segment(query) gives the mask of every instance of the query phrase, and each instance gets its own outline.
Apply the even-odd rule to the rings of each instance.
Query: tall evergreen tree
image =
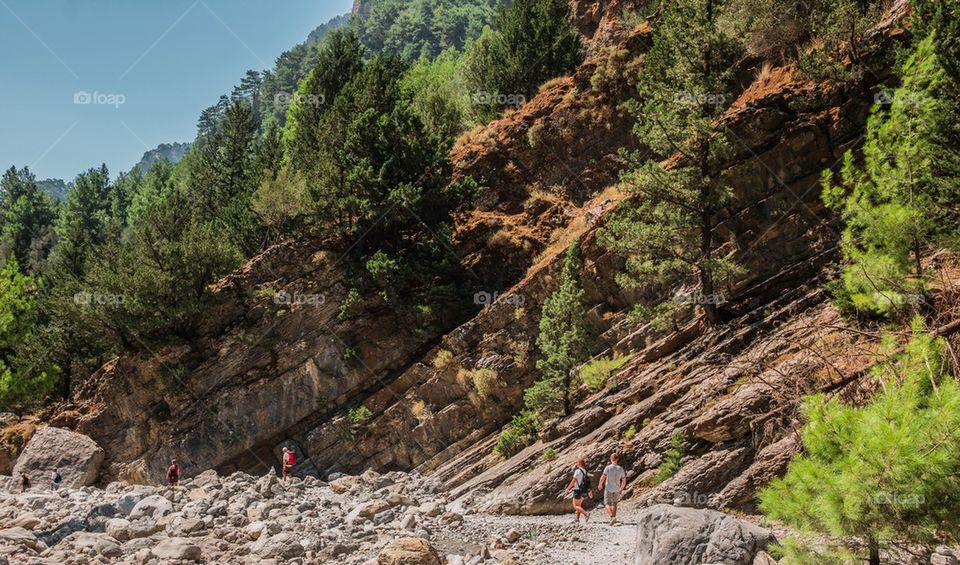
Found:
[[[841,303],[866,312],[889,315],[910,301],[907,296],[923,294],[925,286],[922,256],[931,243],[952,238],[960,220],[960,198],[956,194],[956,183],[960,175],[960,158],[953,144],[946,143],[945,135],[955,138],[957,109],[952,81],[947,80],[937,58],[933,41],[929,36],[920,43],[901,68],[902,85],[894,91],[889,106],[877,104],[869,120],[862,165],[857,163],[852,152],[847,153],[839,178],[830,171],[824,173],[824,202],[840,213],[846,225],[841,244],[844,255],[849,263],[842,275]]]
[[[364,51],[355,34],[349,30],[337,30],[328,36],[320,50],[317,65],[300,84],[287,115],[284,133],[288,154],[295,167],[313,181],[318,182],[319,159],[323,149],[321,145],[325,134],[323,117],[331,108],[334,101],[343,88],[362,70]]]
[[[52,228],[56,215],[56,203],[39,188],[35,176],[26,168],[19,170],[11,166],[0,180],[0,261],[6,262],[10,257],[14,257],[25,271],[39,272],[53,244]]]
[[[97,169],[91,169],[79,175],[73,182],[65,203],[61,210],[55,229],[59,239],[56,247],[51,256],[51,265],[57,277],[63,277],[81,279],[86,271],[87,263],[95,247],[103,244],[109,239],[113,206],[113,198],[108,171],[105,165]]]
[[[56,380],[57,367],[50,367],[47,372],[17,358],[17,352],[36,330],[36,295],[39,289],[38,281],[33,277],[21,274],[16,259],[12,257],[0,272],[0,406],[20,412],[33,406],[51,391]]]
[[[679,0],[664,6],[655,43],[646,56],[644,68],[638,81],[639,99],[627,105],[636,120],[635,135],[659,155],[673,157],[668,164],[658,159],[650,159],[647,152],[628,153],[634,167],[622,176],[634,199],[626,204],[604,232],[603,241],[610,247],[628,255],[627,273],[619,279],[624,285],[654,287],[676,283],[695,275],[700,285],[700,302],[710,323],[719,322],[717,285],[740,270],[730,257],[717,255],[718,242],[715,235],[724,207],[731,198],[731,188],[721,174],[720,168],[731,151],[729,136],[716,120],[730,103],[734,63],[740,52],[739,40],[730,36],[718,23],[724,7],[723,0]]]
[[[584,291],[581,285],[579,273],[581,266],[579,242],[574,241],[566,252],[559,288],[546,300],[541,315],[537,345],[544,357],[536,363],[544,378],[526,394],[525,399],[543,415],[555,414],[570,415],[572,408],[572,395],[578,384],[575,368],[589,356],[589,334],[586,324],[586,311],[584,301]]]

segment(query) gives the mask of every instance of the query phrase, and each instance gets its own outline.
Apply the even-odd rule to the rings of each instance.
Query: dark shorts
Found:
[[[573,499],[575,500],[579,500],[585,498],[585,493],[577,489],[573,489]]]

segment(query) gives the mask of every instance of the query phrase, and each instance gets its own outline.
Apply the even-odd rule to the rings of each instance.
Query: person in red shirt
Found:
[[[285,482],[291,479],[290,471],[295,463],[295,456],[294,451],[286,447],[283,448],[282,463],[282,478]]]
[[[176,459],[172,459],[171,464],[168,468],[166,473],[166,477],[170,486],[174,487],[178,485],[181,473],[181,468],[177,463]]]

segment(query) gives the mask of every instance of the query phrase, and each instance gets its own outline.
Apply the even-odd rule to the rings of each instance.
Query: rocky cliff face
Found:
[[[325,475],[332,471],[417,469],[442,481],[454,494],[489,509],[515,513],[552,512],[566,505],[555,498],[576,455],[598,466],[612,449],[622,451],[638,499],[717,507],[748,507],[755,488],[782,470],[797,446],[791,434],[793,409],[801,394],[824,387],[852,386],[842,378],[869,362],[858,353],[861,346],[818,291],[822,267],[833,257],[836,235],[819,203],[818,175],[861,141],[874,85],[886,72],[877,67],[861,85],[842,87],[800,81],[789,68],[775,68],[749,81],[725,118],[738,148],[724,172],[744,206],[729,209],[721,230],[726,249],[738,252],[750,274],[729,290],[725,325],[710,330],[692,316],[680,331],[665,334],[626,321],[625,309],[648,296],[622,293],[614,279],[624,260],[597,245],[597,233],[623,196],[617,188],[618,148],[632,144],[629,119],[617,109],[631,91],[630,74],[642,71],[641,56],[653,30],[623,28],[619,12],[632,3],[574,2],[577,24],[587,38],[590,56],[574,76],[551,81],[525,106],[463,137],[452,152],[458,173],[477,177],[486,188],[475,209],[457,224],[457,241],[465,265],[481,280],[490,303],[469,320],[447,319],[450,330],[413,330],[416,321],[370,302],[347,320],[337,314],[346,293],[339,250],[314,242],[285,243],[271,248],[216,286],[221,299],[195,342],[165,349],[147,357],[124,356],[105,365],[53,419],[91,436],[106,450],[105,477],[147,482],[159,480],[170,456],[176,456],[188,475],[205,469],[258,471],[277,462],[281,447],[290,446],[301,456],[300,475]],[[535,342],[541,305],[554,287],[564,248],[573,238],[581,241],[585,260],[584,282],[591,307],[589,321],[607,350],[633,355],[607,390],[592,395],[582,392],[574,415],[547,427],[538,443],[504,462],[490,455],[496,434],[520,407],[523,390],[537,379]],[[649,480],[675,430],[685,430],[692,441],[687,463],[679,475],[652,489]],[[350,420],[350,410],[364,405],[371,416]],[[549,448],[560,455],[553,461],[542,457]]]

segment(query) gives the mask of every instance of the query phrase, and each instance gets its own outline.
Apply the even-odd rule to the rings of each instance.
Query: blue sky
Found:
[[[238,82],[247,69],[271,68],[277,55],[303,40],[316,26],[350,10],[353,0],[0,0],[0,139],[0,168],[29,165],[39,178],[57,177],[70,181],[78,172],[105,162],[113,175],[133,167],[144,152],[162,143],[192,140],[198,114]]]

